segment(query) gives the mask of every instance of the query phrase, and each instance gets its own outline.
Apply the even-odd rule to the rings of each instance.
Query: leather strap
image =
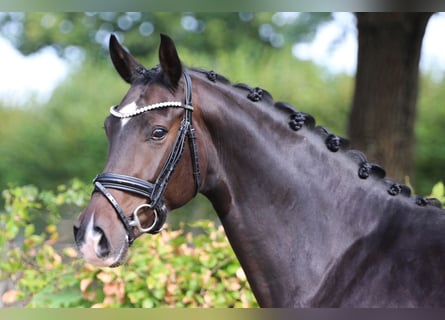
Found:
[[[128,238],[129,246],[134,242],[134,235],[130,223],[126,217],[123,210],[122,209],[116,200],[112,195],[100,182],[96,181],[94,182],[95,190],[98,190],[104,195],[114,208],[117,213],[119,218],[125,227]]]

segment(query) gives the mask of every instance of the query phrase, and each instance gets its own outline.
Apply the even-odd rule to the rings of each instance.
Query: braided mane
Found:
[[[309,114],[298,111],[290,104],[283,102],[274,102],[272,95],[267,91],[258,87],[252,87],[243,83],[233,84],[225,77],[212,71],[208,71],[198,68],[192,68],[192,70],[206,75],[209,80],[213,82],[217,81],[222,83],[247,92],[246,97],[253,102],[264,100],[275,107],[278,110],[287,114],[289,119],[288,124],[290,130],[297,131],[304,127],[317,134],[324,141],[328,151],[335,152],[341,151],[356,163],[358,167],[357,174],[360,179],[366,179],[372,176],[382,180],[389,195],[394,196],[401,195],[413,199],[414,203],[420,206],[432,205],[441,208],[442,206],[440,200],[433,198],[425,198],[417,196],[412,196],[411,188],[407,185],[395,182],[387,178],[385,170],[377,164],[369,162],[364,153],[358,150],[351,149],[349,140],[331,133],[325,127],[316,125],[314,117]]]

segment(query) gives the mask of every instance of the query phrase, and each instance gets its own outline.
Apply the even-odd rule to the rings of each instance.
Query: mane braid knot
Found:
[[[248,93],[247,98],[254,102],[257,102],[261,100],[263,96],[263,90],[261,88],[257,87],[251,89],[249,95]]]
[[[209,71],[205,74],[207,74],[207,77],[210,81],[215,82],[216,82],[217,76],[216,71],[215,73],[212,69],[211,71]]]
[[[422,197],[416,197],[415,202],[418,206],[427,206],[428,204],[428,200]]]
[[[396,183],[395,183],[391,185],[387,191],[389,195],[394,196],[395,196],[401,193],[402,191],[402,186],[400,184]]]
[[[295,112],[290,115],[290,120],[289,125],[292,130],[297,131],[299,130],[305,125],[310,128],[314,128],[315,126],[315,120],[311,115],[301,112]]]
[[[296,131],[300,130],[303,126],[306,120],[306,115],[300,112],[296,112],[290,116],[290,120],[289,125],[292,130]]]
[[[358,176],[362,179],[366,179],[370,176],[370,172],[372,168],[370,164],[367,162],[363,162],[360,166],[358,172]]]
[[[341,145],[341,138],[333,134],[329,134],[325,141],[326,145],[329,150],[333,152],[337,152],[340,149]]]

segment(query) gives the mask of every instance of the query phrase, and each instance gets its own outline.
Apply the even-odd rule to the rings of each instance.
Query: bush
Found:
[[[191,224],[196,234],[184,231],[184,225],[178,230],[165,231],[160,234],[136,241],[130,251],[129,259],[126,265],[114,269],[108,268],[100,269],[84,263],[80,258],[76,249],[70,245],[59,248],[57,222],[61,208],[67,206],[82,207],[90,196],[85,186],[76,180],[69,188],[62,186],[55,192],[41,191],[31,186],[7,189],[2,193],[5,200],[5,210],[0,216],[0,224],[3,231],[0,237],[0,254],[3,258],[0,265],[0,279],[9,279],[14,287],[2,295],[3,303],[7,305],[25,305],[29,307],[230,307],[252,307],[257,305],[243,272],[226,238],[222,227],[217,227],[214,222],[202,221]],[[40,231],[32,217],[37,210],[47,218],[47,225]]]

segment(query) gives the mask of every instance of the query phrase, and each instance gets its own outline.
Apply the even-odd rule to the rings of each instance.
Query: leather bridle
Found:
[[[113,207],[124,226],[127,234],[129,246],[133,243],[135,237],[132,228],[136,228],[139,232],[155,234],[160,232],[166,220],[168,211],[164,201],[163,196],[169,181],[184,151],[186,138],[188,138],[191,154],[195,187],[195,194],[199,191],[200,183],[200,172],[196,141],[195,130],[192,124],[192,82],[188,73],[184,70],[185,88],[185,103],[174,101],[162,102],[139,108],[134,112],[125,114],[115,110],[117,106],[110,107],[110,113],[114,116],[120,118],[129,118],[151,110],[168,107],[183,108],[184,112],[174,145],[167,159],[154,183],[149,182],[135,177],[119,174],[111,173],[103,173],[96,176],[93,182],[95,188],[93,192],[99,192],[104,195]],[[133,193],[148,199],[149,203],[143,204],[137,207],[128,219],[118,202],[108,190],[108,188]],[[154,220],[152,224],[145,228],[141,225],[138,214],[142,209],[148,209],[153,210]]]

